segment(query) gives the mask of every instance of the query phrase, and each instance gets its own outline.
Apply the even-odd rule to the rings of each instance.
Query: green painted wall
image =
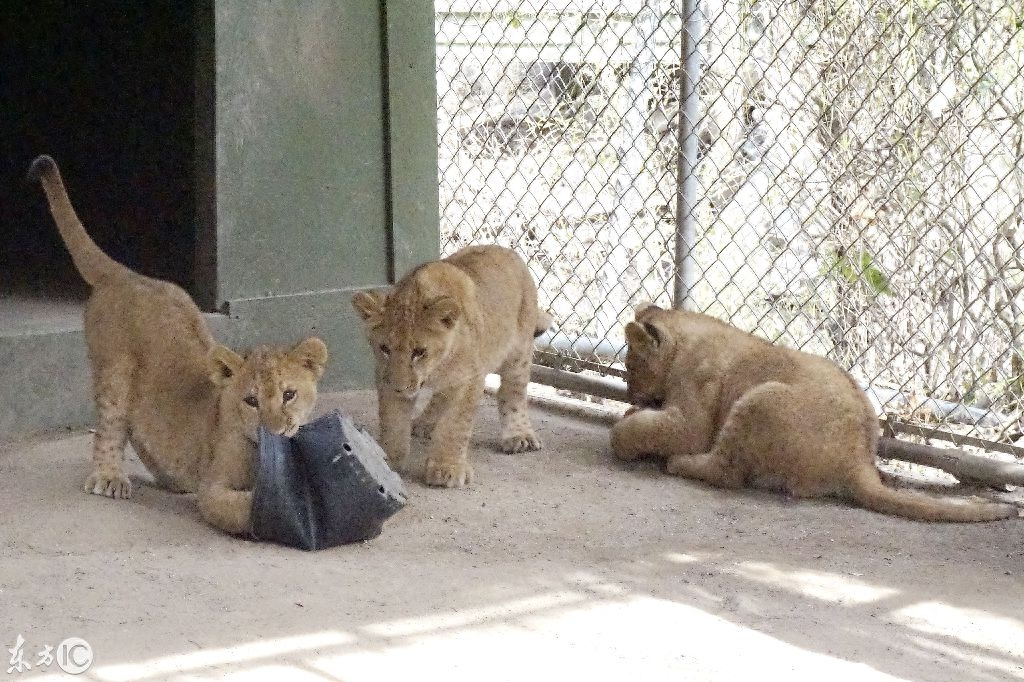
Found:
[[[386,285],[417,263],[438,257],[435,64],[432,4],[402,0],[296,0],[286,3],[263,0],[198,0],[196,7],[198,33],[196,91],[197,258],[195,296],[203,307],[221,312],[208,317],[217,338],[241,349],[259,343],[292,343],[312,333],[326,339],[332,358],[322,384],[326,390],[371,386],[372,360],[350,300],[355,290]],[[0,429],[21,432],[87,423],[91,418],[91,392],[80,330],[0,335],[0,361],[19,370],[5,388],[13,395],[30,388],[36,407],[0,414]]]
[[[429,3],[305,0],[290,3],[219,0],[215,3],[216,69],[217,302],[237,323],[234,334],[241,345],[254,340],[288,342],[310,332],[324,337],[333,353],[324,386],[342,388],[369,386],[372,359],[348,300],[355,289],[385,285],[413,265],[437,256],[436,111],[433,12]]]
[[[386,122],[380,4],[375,0],[295,0],[291,2],[220,0],[216,2],[216,81],[219,298],[225,301],[352,287],[385,281],[388,275]]]

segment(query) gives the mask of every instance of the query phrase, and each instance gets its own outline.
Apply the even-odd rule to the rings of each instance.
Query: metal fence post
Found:
[[[693,252],[696,244],[697,160],[697,121],[699,114],[699,93],[697,87],[700,75],[700,60],[699,47],[701,24],[699,0],[683,0],[683,18],[681,58],[679,73],[679,111],[675,251],[675,271],[673,287],[673,304],[675,308],[694,310],[695,304],[692,293],[697,277],[697,270]]]

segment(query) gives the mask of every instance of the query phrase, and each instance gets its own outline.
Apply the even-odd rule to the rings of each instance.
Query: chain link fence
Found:
[[[537,361],[564,369],[622,376],[623,327],[636,303],[685,304],[776,342],[830,357],[858,377],[894,430],[1020,455],[1024,389],[1024,6],[1014,0],[865,0],[805,1],[702,0],[694,10],[687,0],[440,0],[435,4],[438,61],[439,173],[443,254],[473,243],[500,243],[526,257],[540,288],[541,303],[556,317],[557,332],[542,338]]]

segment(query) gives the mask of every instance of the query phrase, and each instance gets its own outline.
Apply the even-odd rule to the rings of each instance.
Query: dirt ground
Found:
[[[477,482],[465,491],[436,490],[410,482],[410,503],[374,541],[315,553],[233,539],[202,524],[190,499],[138,484],[134,499],[114,502],[78,490],[89,469],[89,434],[80,433],[0,444],[0,642],[13,649],[20,634],[29,671],[7,673],[7,679],[43,679],[61,674],[57,664],[35,665],[43,648],[77,636],[90,644],[95,662],[82,678],[98,680],[254,680],[377,682],[402,679],[490,680],[731,680],[750,677],[795,680],[909,680],[976,681],[1024,679],[1024,519],[974,525],[931,525],[898,520],[833,502],[790,502],[771,494],[726,492],[666,476],[651,462],[623,465],[610,457],[606,425],[538,408],[533,417],[547,449],[524,455],[498,454],[493,404],[483,407],[473,442]],[[339,407],[367,424],[376,421],[373,396],[364,392],[324,396],[320,410]],[[1,652],[0,677],[10,666],[8,652]]]

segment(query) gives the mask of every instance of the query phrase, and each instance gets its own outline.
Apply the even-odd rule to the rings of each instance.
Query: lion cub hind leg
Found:
[[[733,404],[713,444],[706,453],[690,456],[681,453],[673,455],[667,463],[667,473],[700,480],[725,488],[738,488],[750,481],[772,481],[771,487],[799,496],[793,462],[788,461],[787,416],[780,406],[786,404],[789,387],[778,382],[768,382],[752,389]]]
[[[117,364],[97,367],[94,376],[94,390],[98,421],[94,437],[93,450],[94,471],[87,478],[83,486],[84,492],[120,499],[131,498],[132,484],[121,468],[129,431],[129,405],[133,364],[126,361]]]
[[[528,406],[527,389],[530,372],[531,346],[524,351],[515,352],[502,366],[498,371],[501,381],[497,394],[499,416],[501,431],[501,450],[507,453],[516,453],[541,449],[542,443],[533,430],[528,415]]]
[[[484,390],[484,376],[479,376],[462,386],[450,389],[449,400],[446,410],[440,417],[431,437],[431,442],[425,465],[424,480],[429,485],[451,488],[458,488],[471,484],[473,479],[473,470],[468,460],[468,446],[476,411]]]
[[[676,454],[669,458],[666,467],[667,473],[687,478],[702,481],[723,488],[739,488],[743,486],[745,475],[721,450],[716,449],[710,452],[692,455],[688,454]]]

